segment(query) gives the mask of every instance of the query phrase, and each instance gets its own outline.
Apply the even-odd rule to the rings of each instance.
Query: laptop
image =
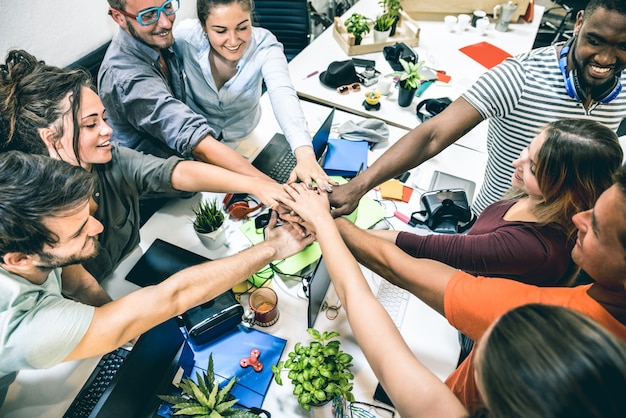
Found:
[[[265,147],[261,151],[252,163],[253,166],[279,183],[285,183],[288,179],[290,174],[296,166],[296,159],[287,140],[284,135],[280,133],[276,133]],[[332,125],[335,109],[333,108],[312,139],[312,145],[318,162],[321,162],[323,156],[326,149]]]
[[[320,257],[315,268],[314,272],[308,281],[306,294],[308,298],[307,326],[310,328],[314,327],[315,322],[320,312],[328,289],[331,281],[329,274],[324,261],[324,257]]]
[[[142,334],[132,349],[119,348],[113,352],[104,355],[64,415],[64,418],[83,417],[142,417],[156,417],[161,401],[157,396],[163,394],[177,394],[178,390],[172,383],[182,368],[188,377],[194,365],[193,352],[184,337],[175,319],[170,319]],[[117,357],[114,361],[109,361],[113,355]]]

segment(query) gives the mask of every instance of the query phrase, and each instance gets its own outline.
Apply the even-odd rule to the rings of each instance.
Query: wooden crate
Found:
[[[375,43],[373,40],[373,34],[371,30],[363,40],[360,45],[355,45],[355,39],[353,35],[348,33],[342,21],[338,16],[334,18],[333,35],[335,39],[348,56],[365,54],[382,51],[385,46],[392,45],[398,42],[403,42],[411,46],[417,46],[419,43],[419,35],[420,29],[417,23],[406,13],[401,10],[399,23],[395,35],[388,38],[387,42]]]
[[[444,16],[449,15],[455,15],[464,13],[471,15],[474,10],[483,10],[490,16],[493,12],[493,8],[499,4],[506,4],[509,0],[442,0],[436,1],[414,0],[402,0],[403,10],[414,20],[443,21]],[[515,0],[518,6],[512,17],[511,22],[517,22],[520,16],[524,15],[531,0]]]

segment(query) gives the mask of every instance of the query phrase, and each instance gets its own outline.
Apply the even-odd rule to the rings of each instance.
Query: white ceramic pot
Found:
[[[203,233],[196,231],[196,233],[203,244],[206,248],[212,250],[216,249],[220,247],[225,243],[226,235],[226,230],[224,224],[216,230],[210,233]]]
[[[382,43],[387,41],[389,37],[391,30],[391,28],[386,31],[383,31],[373,30],[373,35],[374,43]]]

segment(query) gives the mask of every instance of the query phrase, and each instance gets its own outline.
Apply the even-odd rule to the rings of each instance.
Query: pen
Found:
[[[305,80],[317,74],[318,74],[319,70],[318,72],[317,70],[313,72],[304,77]]]

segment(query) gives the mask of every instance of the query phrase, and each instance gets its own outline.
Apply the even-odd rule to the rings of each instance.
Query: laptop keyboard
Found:
[[[387,311],[397,327],[400,328],[403,322],[410,295],[408,291],[392,284],[378,275],[379,285],[376,297]]]
[[[64,418],[88,417],[95,406],[103,394],[130,352],[129,350],[120,347],[112,352],[108,353],[103,356],[86,382],[64,415]]]
[[[276,164],[267,175],[271,178],[282,184],[287,182],[291,173],[293,169],[296,165],[297,161],[293,153],[289,152],[283,158],[280,162],[280,164]]]

